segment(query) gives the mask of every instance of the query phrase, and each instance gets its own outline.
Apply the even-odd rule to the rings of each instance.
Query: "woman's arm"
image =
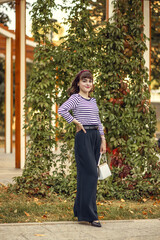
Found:
[[[72,123],[76,124],[76,128],[77,132],[81,130],[82,129],[86,134],[86,131],[81,123],[76,120],[69,112],[69,111],[73,109],[77,106],[78,102],[78,99],[76,94],[73,94],[72,96],[59,107],[58,112],[68,123],[74,122]]]
[[[74,118],[69,112],[71,110],[75,108],[78,103],[78,99],[76,95],[77,94],[72,94],[74,95],[70,95],[72,96],[59,107],[58,112],[68,123],[71,123],[72,122]]]
[[[77,132],[81,130],[81,128],[84,132],[85,134],[86,132],[86,131],[81,123],[79,122],[74,118],[72,122],[76,124],[76,130]]]
[[[101,141],[100,152],[102,153],[106,153],[106,141],[104,135],[101,135]]]

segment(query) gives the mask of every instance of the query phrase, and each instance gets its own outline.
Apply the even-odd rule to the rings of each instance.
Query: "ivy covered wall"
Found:
[[[62,104],[68,97],[66,91],[77,72],[83,69],[89,69],[94,73],[95,89],[94,96],[97,100],[99,106],[101,119],[105,129],[105,134],[107,142],[107,154],[112,172],[112,176],[99,184],[98,187],[97,197],[100,199],[114,198],[139,199],[145,196],[155,195],[159,195],[159,174],[160,166],[158,162],[156,144],[154,137],[156,122],[155,111],[151,106],[149,101],[150,97],[148,74],[143,56],[143,54],[146,49],[145,41],[146,37],[143,33],[143,18],[141,9],[141,0],[126,1],[122,0],[114,1],[114,13],[112,22],[105,22],[103,26],[95,27],[92,18],[89,0],[72,1],[73,5],[70,9],[70,14],[68,20],[70,27],[67,34],[63,39],[62,44],[56,47],[51,44],[47,36],[50,30],[57,31],[56,25],[52,26],[50,20],[52,17],[51,9],[56,7],[54,1],[44,1],[38,0],[33,6],[32,15],[35,40],[39,42],[35,52],[35,57],[34,66],[26,94],[26,101],[30,102],[32,106],[29,123],[25,126],[28,130],[30,134],[30,140],[28,143],[26,165],[22,177],[16,178],[17,183],[14,187],[19,191],[25,191],[29,194],[36,194],[49,195],[54,191],[74,198],[76,189],[76,167],[74,157],[74,144],[75,128],[74,124],[68,124],[62,118],[58,117],[58,128],[54,127],[50,122],[57,116],[51,109],[53,103]],[[55,155],[52,150],[56,144],[55,139],[55,134],[59,137],[60,155]],[[53,163],[55,169],[50,176],[49,172]],[[66,174],[66,164],[68,164],[69,168]],[[68,8],[63,5],[62,8]]]

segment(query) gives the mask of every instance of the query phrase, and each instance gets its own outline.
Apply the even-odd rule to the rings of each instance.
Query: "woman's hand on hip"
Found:
[[[75,119],[73,119],[73,123],[77,124],[76,125],[76,132],[80,132],[78,131],[83,130],[85,134],[86,132],[86,131],[81,123],[79,122]]]
[[[106,143],[105,139],[102,139],[100,149],[100,153],[103,153],[101,154],[106,153]]]

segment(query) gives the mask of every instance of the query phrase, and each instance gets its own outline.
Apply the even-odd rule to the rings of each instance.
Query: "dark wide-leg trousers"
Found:
[[[93,129],[89,129],[88,131],[87,129],[85,134],[82,130],[76,133],[75,140],[75,156],[77,168],[77,192],[75,201],[74,206],[74,217],[78,217],[78,221],[91,221],[98,220],[96,200],[97,186],[98,175],[97,170],[97,164],[99,159],[100,153],[101,138],[100,135],[99,130]]]

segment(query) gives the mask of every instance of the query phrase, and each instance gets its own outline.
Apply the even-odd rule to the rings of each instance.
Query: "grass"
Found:
[[[78,218],[73,217],[73,207],[74,201],[55,194],[48,198],[27,197],[29,196],[22,194],[8,193],[7,188],[8,187],[2,186],[0,188],[0,223],[11,223],[28,222],[61,221],[76,221]],[[151,198],[149,199],[144,199],[141,202],[120,200],[111,200],[101,202],[97,202],[98,211],[99,219],[108,220],[113,220],[136,219],[149,219],[160,218],[160,200]]]

